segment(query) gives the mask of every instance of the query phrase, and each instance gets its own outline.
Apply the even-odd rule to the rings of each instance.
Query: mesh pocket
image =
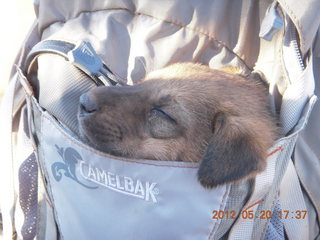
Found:
[[[36,236],[37,228],[37,208],[38,200],[37,196],[38,192],[38,165],[36,159],[35,153],[32,153],[21,165],[19,169],[19,192],[20,196],[19,201],[24,217],[24,222],[22,227],[21,232],[23,239],[32,239]]]

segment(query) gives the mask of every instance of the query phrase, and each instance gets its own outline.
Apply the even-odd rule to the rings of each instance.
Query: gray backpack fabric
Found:
[[[6,239],[206,239],[319,239],[320,193],[317,186],[320,182],[319,143],[319,105],[316,101],[319,87],[319,2],[306,1],[299,3],[292,1],[220,1],[172,0],[164,2],[148,1],[78,1],[40,0],[35,5],[37,19],[21,49],[9,86],[1,106],[1,150],[3,157],[0,162],[0,204],[2,236]],[[244,75],[259,74],[269,86],[270,99],[275,114],[279,114],[284,137],[278,140],[269,152],[267,169],[252,180],[231,184],[206,192],[197,183],[195,177],[196,165],[158,162],[145,160],[136,161],[118,158],[96,151],[80,142],[76,136],[76,123],[73,119],[63,118],[73,108],[62,103],[69,101],[76,105],[78,96],[83,92],[96,86],[90,73],[60,56],[49,54],[41,54],[29,70],[25,70],[30,52],[37,43],[45,40],[63,41],[75,44],[80,41],[88,41],[116,81],[130,85],[139,82],[149,72],[175,62],[188,61],[204,63],[215,69],[229,66],[239,68]],[[69,94],[68,90],[76,81],[80,81],[79,87]],[[41,86],[38,94],[35,83],[39,80]],[[188,179],[187,187],[179,179]]]

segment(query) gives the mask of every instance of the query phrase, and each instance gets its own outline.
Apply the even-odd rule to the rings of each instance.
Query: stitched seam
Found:
[[[58,131],[66,137],[73,143],[79,147],[83,148],[88,151],[102,157],[106,157],[111,158],[115,160],[132,163],[136,163],[138,164],[155,166],[160,167],[164,167],[183,168],[199,168],[196,166],[182,166],[164,165],[160,165],[142,162],[137,161],[133,160],[128,160],[120,158],[116,156],[106,154],[96,151],[95,151],[90,148],[86,146],[81,144],[63,131],[61,130],[59,125],[51,120],[51,119],[44,115],[42,116],[47,119],[52,124],[56,126]],[[267,155],[268,157],[271,156],[281,150],[283,150],[283,146],[280,146],[275,150]]]
[[[290,16],[291,17],[292,17],[294,21],[301,31],[298,30],[299,34],[299,36],[302,41],[300,41],[301,45],[301,48],[305,49],[305,40],[303,35],[302,32],[303,31],[302,26],[299,20],[285,0],[284,0],[280,2],[284,3],[283,4],[286,11],[287,10]]]
[[[258,204],[259,204],[263,202],[265,201],[262,199],[260,200],[259,200],[256,202],[248,206],[248,207],[241,211],[242,212],[246,211],[251,208]]]
[[[154,16],[143,13],[139,13],[139,12],[136,13],[129,10],[133,15],[142,15],[156,19],[167,23],[175,25],[184,29],[187,30],[206,36],[211,40],[209,41],[214,41],[220,44],[224,47],[230,52],[236,56],[240,61],[244,63],[245,66],[249,69],[250,69],[242,58],[237,54],[230,49],[225,42],[222,41],[217,39],[213,36],[207,32],[203,31],[200,29],[196,27],[192,27],[186,26],[178,22],[162,19]]]
[[[316,199],[318,198],[314,195],[312,190],[308,190],[310,189],[305,185],[303,183],[300,178],[301,174],[299,174],[299,168],[295,168],[296,171],[298,176],[299,182],[300,187],[302,191],[304,190],[308,196],[308,197],[310,200],[312,204],[315,208],[315,211],[318,212],[320,211],[320,205],[315,203],[314,200],[315,199]]]
[[[165,165],[159,165],[150,163],[140,162],[139,161],[123,159],[118,157],[106,154],[96,151],[95,151],[90,148],[86,146],[81,144],[63,131],[61,130],[59,125],[51,120],[47,116],[43,115],[43,117],[47,119],[52,124],[56,126],[58,131],[74,144],[90,152],[102,157],[112,158],[112,160],[115,160],[124,162],[135,163],[145,165],[149,165],[159,167],[163,167],[182,168],[192,168],[194,169],[199,167],[197,166],[183,166]]]
[[[260,238],[261,240],[264,239],[265,234],[270,223],[270,220],[272,219],[267,219],[267,221],[265,221],[264,226],[261,233],[261,238]],[[286,144],[284,144],[280,146],[279,147],[269,154],[269,156],[270,156],[278,152],[279,151],[283,151],[283,146]],[[272,207],[272,209],[274,209],[275,203],[277,199],[278,198],[274,198],[274,200],[273,200],[271,205]],[[262,202],[265,200],[259,200]],[[274,183],[271,184],[274,185]]]
[[[282,151],[283,149],[283,145],[280,146],[266,156],[269,157],[273,155],[279,151]]]
[[[164,165],[160,165],[142,162],[137,161],[133,160],[128,160],[120,158],[116,156],[106,154],[96,151],[95,151],[88,147],[82,144],[81,144],[63,131],[61,130],[59,125],[51,120],[51,119],[44,115],[42,116],[47,119],[50,123],[56,126],[58,131],[66,137],[73,143],[79,147],[83,148],[88,151],[102,157],[114,158],[112,159],[117,160],[125,162],[135,163],[160,167],[165,167],[184,168],[199,168],[196,166],[182,166]],[[280,146],[272,152],[267,155],[269,157],[281,150],[282,152],[283,148],[283,145]]]
[[[272,218],[268,219],[266,220],[268,221],[265,221],[263,229],[261,233],[261,238],[260,238],[261,240],[264,239],[265,234],[270,223],[271,219]],[[272,201],[272,206],[271,204],[273,211],[274,209],[276,200],[278,199],[276,198]]]
[[[260,240],[264,239],[265,234],[270,223],[271,219],[267,219],[267,221],[265,221],[264,226],[262,229],[261,236]],[[279,197],[278,195],[278,197],[274,197],[272,202],[270,206],[273,211],[274,209],[276,200],[277,201]],[[282,175],[282,176],[279,183],[278,183],[276,187],[278,188],[278,192],[279,194],[279,189],[284,175]],[[288,144],[286,141],[286,143],[280,146],[279,148],[284,146],[287,145],[287,149],[286,149],[288,153]],[[275,187],[275,184],[273,181],[272,186]],[[276,176],[275,175],[273,180],[274,182],[274,180]],[[281,151],[283,150],[282,148]],[[294,136],[293,134],[292,136]],[[292,153],[292,150],[291,151]]]
[[[39,158],[39,162],[41,162],[42,169],[39,171],[43,170],[46,177],[45,179],[47,182],[46,186],[43,187],[47,188],[47,186],[49,186],[50,194],[52,196],[48,196],[52,199],[49,200],[51,201],[53,206],[56,206],[55,202],[55,198],[52,190],[52,186],[51,181],[49,177],[49,174],[45,165],[46,165],[45,162],[42,161],[45,160],[46,155],[43,150],[42,152],[41,150],[42,159],[40,155]],[[52,208],[54,217],[58,232],[61,238],[64,239],[64,237],[62,234],[62,230],[60,222],[60,216],[58,216],[58,213],[55,207]],[[43,130],[43,119],[41,119],[40,131],[42,134]]]
[[[228,188],[225,193],[219,207],[219,211],[223,210],[222,209],[222,206],[226,204],[226,200],[229,196],[230,190],[230,186],[229,184]],[[218,227],[221,222],[221,218],[220,220],[218,219],[214,226],[213,227],[213,228],[208,237],[208,240],[209,240],[213,237],[216,232]]]
[[[82,11],[78,13],[75,17],[68,19],[64,21],[57,21],[53,22],[42,28],[41,32],[41,36],[43,31],[53,24],[58,23],[65,23],[70,20],[78,18],[81,14],[86,13],[91,13],[103,11],[120,10],[126,11],[130,13],[135,16],[146,16],[152,18],[171,24],[178,26],[184,29],[192,31],[192,32],[206,36],[212,41],[214,41],[220,44],[224,47],[231,53],[237,57],[248,69],[251,69],[242,58],[231,49],[228,47],[226,43],[222,41],[217,39],[213,36],[207,32],[203,31],[199,28],[186,26],[181,23],[170,20],[164,19],[150,15],[145,13],[132,11],[131,9],[123,8],[110,8],[106,9],[102,9],[90,11]]]

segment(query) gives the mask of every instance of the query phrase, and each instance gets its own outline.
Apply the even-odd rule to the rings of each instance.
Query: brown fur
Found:
[[[94,147],[102,151],[116,155],[130,158],[193,162],[201,162],[198,174],[199,180],[202,185],[209,188],[222,184],[253,176],[265,168],[265,161],[268,148],[272,146],[275,136],[276,128],[268,109],[268,99],[265,89],[256,82],[248,80],[240,76],[214,70],[202,65],[190,63],[178,63],[152,73],[141,83],[134,86],[116,87],[99,87],[90,91],[81,97],[81,104],[79,115],[80,131],[84,139]]]

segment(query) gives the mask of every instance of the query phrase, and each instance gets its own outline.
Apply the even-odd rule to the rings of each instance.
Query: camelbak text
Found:
[[[141,181],[138,179],[133,179],[127,176],[121,176],[114,173],[97,168],[85,163],[86,162],[80,161],[80,173],[82,177],[101,186],[103,186],[117,192],[142,199],[146,201],[151,201],[157,203],[156,195],[159,193],[159,189],[156,187],[157,183],[146,181]]]

